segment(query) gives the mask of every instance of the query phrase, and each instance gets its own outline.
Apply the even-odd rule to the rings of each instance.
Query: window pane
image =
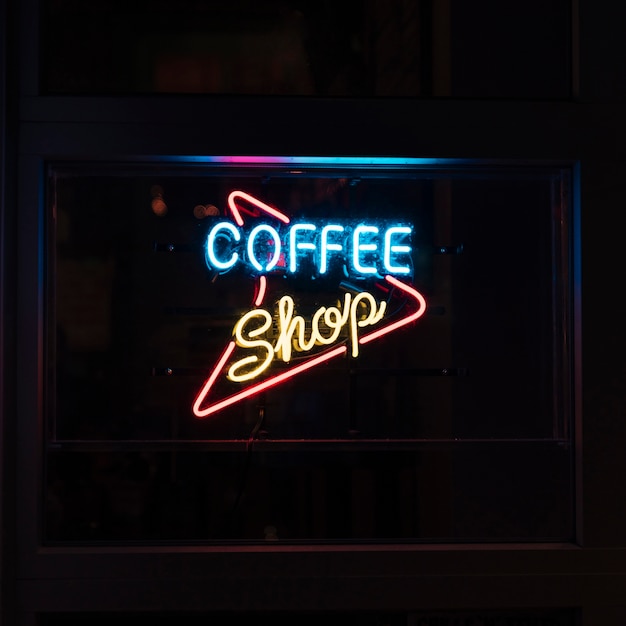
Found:
[[[261,3],[244,0],[180,0],[175,3],[109,0],[87,3],[76,0],[44,0],[41,55],[42,91],[47,94],[99,94],[184,93],[342,97],[447,97],[564,98],[570,97],[571,20],[569,0],[546,3],[534,0],[515,7],[491,0],[471,4],[457,0],[379,0],[330,3],[306,0],[287,0]]]
[[[337,159],[233,164],[234,158],[216,159],[214,164],[98,167],[62,164],[51,165],[50,222],[50,379],[47,538],[54,541],[148,539],[158,540],[263,541],[268,527],[283,541],[352,540],[566,539],[572,534],[569,353],[570,297],[568,207],[561,203],[569,182],[567,169],[534,167],[450,168],[411,164],[343,164]]]
[[[548,1],[530,0],[518,5],[492,0],[479,0],[471,2],[453,0],[451,12],[451,95],[458,97],[541,99],[563,99],[571,97],[571,68],[572,48],[571,25],[571,2],[567,0]]]
[[[449,444],[415,446],[413,451],[370,447],[370,451],[337,449],[306,450],[294,445],[290,451],[277,451],[258,446],[247,452],[243,445],[237,452],[156,452],[148,449],[135,452],[52,452],[48,459],[48,496],[45,527],[48,542],[148,541],[239,542],[464,541],[561,541],[572,539],[570,450],[554,443],[479,443]]]
[[[275,437],[345,437],[352,433],[374,437],[550,437],[564,431],[565,401],[561,398],[563,366],[558,328],[565,324],[565,283],[554,284],[554,273],[568,271],[557,251],[568,244],[557,228],[559,172],[463,175],[443,172],[362,170],[327,172],[268,168],[260,170],[214,170],[212,175],[177,174],[159,167],[140,173],[99,174],[57,169],[54,177],[56,320],[56,437],[62,439],[243,438],[256,421],[260,396],[267,407],[263,425]],[[281,257],[267,274],[268,301],[290,295],[293,317],[307,320],[303,343],[310,342],[312,318],[320,308],[339,310],[359,291],[388,295],[386,315],[391,321],[412,297],[386,283],[381,274],[384,249],[382,230],[401,223],[411,230],[410,253],[390,263],[409,277],[427,300],[426,311],[418,323],[403,325],[399,341],[393,334],[357,348],[358,358],[333,358],[294,379],[223,408],[218,419],[190,419],[194,399],[229,340],[242,313],[251,309],[259,272],[242,260],[250,254],[242,237],[237,246],[240,262],[228,270],[211,268],[206,257],[208,233],[233,234],[218,225],[227,218],[229,193],[244,189],[260,202],[279,208],[316,231],[316,244],[297,241],[297,272],[287,267],[288,231],[284,229]],[[359,225],[381,231],[365,245],[377,246],[378,264],[363,256],[364,272],[355,271],[349,231]],[[325,233],[328,271],[320,272],[321,229],[326,222],[346,231]],[[295,364],[305,356],[324,352],[318,348],[288,348]],[[349,344],[349,322],[346,318],[336,342]],[[261,237],[271,237],[272,224],[251,216],[249,222],[265,224]],[[290,361],[284,353],[273,358],[272,367],[285,368]],[[267,262],[278,248],[272,244],[256,256]],[[242,359],[264,353],[263,343],[242,353]],[[227,397],[233,390],[227,384],[219,393]],[[292,344],[300,331],[290,330]],[[278,329],[271,341],[278,345]]]

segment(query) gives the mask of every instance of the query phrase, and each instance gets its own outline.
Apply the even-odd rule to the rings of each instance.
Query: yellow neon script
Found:
[[[359,352],[358,329],[376,324],[383,318],[386,308],[386,302],[377,303],[373,295],[367,292],[360,292],[354,297],[349,293],[345,294],[342,306],[321,307],[313,314],[308,335],[305,320],[302,316],[295,315],[295,305],[292,297],[284,296],[279,300],[276,318],[278,329],[278,336],[274,344],[267,340],[267,336],[272,327],[274,316],[265,309],[254,309],[242,316],[233,329],[233,334],[238,347],[253,350],[254,354],[245,357],[232,364],[228,372],[228,378],[238,383],[255,378],[267,369],[276,357],[289,363],[293,352],[307,352],[320,345],[330,345],[337,341],[343,328],[347,329],[353,357],[357,357]]]

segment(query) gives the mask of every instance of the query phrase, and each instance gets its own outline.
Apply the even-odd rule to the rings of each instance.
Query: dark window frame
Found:
[[[623,336],[612,339],[603,324],[608,313],[602,298],[615,302],[611,281],[600,276],[604,263],[594,243],[615,262],[616,233],[602,231],[591,209],[620,202],[612,182],[623,173],[614,134],[624,132],[619,88],[613,80],[619,68],[602,62],[603,54],[591,46],[578,55],[578,38],[585,44],[595,41],[612,25],[600,18],[605,6],[583,0],[574,3],[573,101],[556,103],[509,102],[375,103],[265,101],[248,117],[250,101],[235,99],[220,102],[182,98],[176,102],[148,99],[51,98],[38,96],[36,52],[31,47],[37,39],[37,1],[19,2],[20,84],[19,115],[9,114],[19,129],[17,201],[5,192],[5,224],[16,224],[21,239],[3,251],[4,332],[13,330],[12,318],[17,319],[16,351],[9,346],[3,354],[5,369],[15,369],[16,393],[3,389],[3,424],[9,469],[1,475],[8,484],[16,476],[16,488],[3,489],[3,595],[5,615],[17,615],[19,624],[33,626],[40,613],[70,611],[127,611],[184,610],[189,612],[232,611],[373,610],[487,607],[579,607],[581,624],[622,625],[626,611],[621,593],[624,580],[624,487],[603,474],[609,458],[613,472],[625,469],[618,443],[625,430],[614,422],[614,410],[601,400],[608,392],[601,350],[623,346]],[[117,159],[142,149],[145,154],[204,154],[210,145],[212,154],[225,154],[273,146],[273,154],[292,154],[293,119],[322,119],[331,113],[348,131],[331,146],[319,133],[320,125],[314,122],[301,134],[301,154],[416,154],[461,158],[535,159],[539,156],[571,161],[576,177],[573,202],[579,216],[576,236],[585,252],[576,254],[574,299],[577,311],[573,331],[575,393],[576,497],[579,535],[575,544],[536,546],[335,547],[321,550],[270,548],[193,549],[173,547],[156,551],[151,547],[52,549],[41,546],[34,524],[39,499],[42,444],[41,400],[32,390],[41,388],[42,337],[29,332],[41,324],[40,259],[22,249],[26,242],[43,241],[41,229],[45,161],[56,158]],[[235,111],[244,121],[234,137],[225,134],[218,120]],[[371,129],[370,120],[388,114],[389,124]],[[276,123],[287,134],[277,138],[266,128]],[[623,51],[623,41],[616,37],[607,44]],[[585,341],[585,372],[583,396],[583,337]],[[594,120],[596,133],[588,133],[590,118]],[[206,110],[214,111],[216,118],[206,121]],[[361,128],[370,126],[372,133],[364,138]],[[415,118],[429,120],[425,129]],[[585,300],[580,291],[585,277]],[[584,28],[577,32],[579,15]]]

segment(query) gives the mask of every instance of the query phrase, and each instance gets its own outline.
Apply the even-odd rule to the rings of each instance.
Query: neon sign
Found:
[[[247,262],[258,272],[268,272],[275,268],[283,258],[283,247],[289,251],[288,271],[295,274],[300,268],[302,257],[313,256],[319,274],[325,274],[328,270],[334,255],[343,260],[349,255],[351,272],[366,275],[383,271],[390,274],[410,274],[410,264],[411,246],[399,242],[412,234],[409,226],[390,226],[381,234],[379,227],[360,223],[352,228],[337,224],[328,224],[320,228],[311,223],[292,224],[284,236],[273,226],[265,224],[256,225],[247,235],[230,222],[220,221],[211,228],[207,241],[206,259],[209,266],[221,272],[229,271],[240,262]],[[380,269],[376,263],[380,248],[384,251]],[[285,239],[289,245],[282,244]]]
[[[221,219],[210,227],[206,242],[205,259],[209,268],[221,275],[239,266],[244,267],[257,278],[253,308],[243,314],[234,326],[232,336],[192,404],[196,418],[203,418],[283,382],[302,372],[342,355],[358,357],[361,346],[415,322],[426,310],[426,301],[417,289],[403,280],[412,275],[411,225],[394,223],[337,223],[294,222],[281,211],[242,191],[233,191],[227,199],[232,221]],[[274,302],[267,303],[267,275],[279,272],[293,275],[310,270],[320,277],[332,272],[368,285],[368,290],[341,283],[345,292],[337,303],[318,307],[308,320],[298,313],[295,299],[287,293]],[[220,376],[239,387],[224,398],[209,398]],[[258,218],[263,213],[277,221],[275,225],[263,221],[248,228],[242,212]],[[281,364],[284,370],[276,373],[273,364]],[[293,365],[294,354],[298,355],[297,364]],[[395,299],[393,310],[388,304]]]
[[[220,273],[225,273],[242,264],[249,266],[254,273],[269,272],[276,269],[283,269],[293,274],[298,274],[307,258],[319,276],[326,274],[334,263],[340,263],[346,276],[393,275],[409,275],[411,271],[411,259],[412,249],[409,243],[412,226],[400,224],[373,224],[357,223],[351,224],[327,223],[323,225],[311,222],[295,223],[276,209],[241,191],[233,191],[227,200],[235,221],[219,220],[209,230],[206,246],[206,261],[208,266]],[[277,227],[263,222],[245,230],[241,211],[237,204],[237,200],[244,200],[273,217],[282,224]]]

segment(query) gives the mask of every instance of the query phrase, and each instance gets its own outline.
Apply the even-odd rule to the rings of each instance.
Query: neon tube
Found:
[[[257,307],[261,305],[264,299],[267,287],[267,281],[266,276],[262,275],[259,277],[258,290],[253,304]]]
[[[341,346],[308,361],[287,371],[248,388],[204,409],[199,409],[218,375],[234,348],[235,344],[231,342],[198,396],[193,407],[194,415],[198,418],[204,418],[255,394],[281,383],[296,375],[342,354],[347,351],[346,346]]]
[[[410,295],[419,303],[419,307],[417,311],[411,315],[387,326],[363,336],[359,339],[359,343],[363,344],[367,343],[399,328],[415,321],[423,315],[426,309],[426,302],[423,296],[417,290],[393,277],[388,275],[385,279],[399,289]]]
[[[236,199],[240,198],[247,201],[263,211],[275,217],[282,222],[286,224],[290,222],[290,218],[280,211],[261,201],[249,194],[239,190],[237,190],[230,193],[228,197],[228,205],[238,226],[243,226],[244,221],[236,204]]]

